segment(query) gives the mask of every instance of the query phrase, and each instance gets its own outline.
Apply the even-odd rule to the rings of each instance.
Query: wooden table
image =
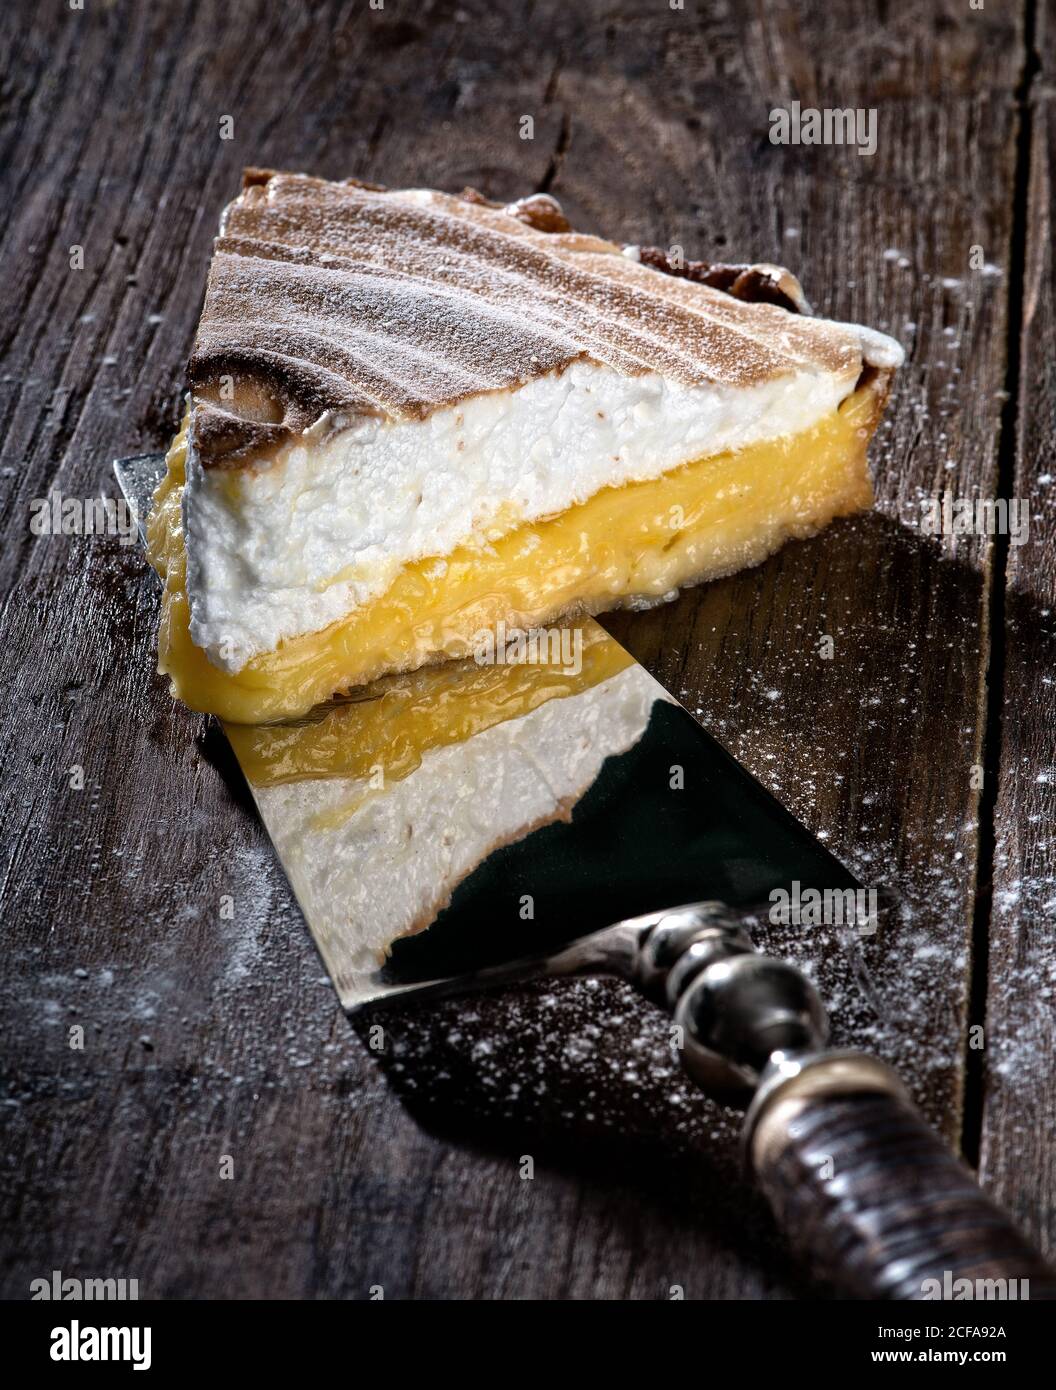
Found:
[[[3,1294],[21,1298],[40,1274],[135,1276],[143,1296],[349,1296],[501,1298],[632,1297],[810,1297],[820,1292],[786,1255],[736,1171],[736,1115],[698,1097],[673,1070],[661,1021],[618,986],[579,984],[391,1019],[381,1066],[343,1019],[266,840],[215,733],[173,703],[153,667],[157,596],[137,548],[109,538],[35,536],[28,527],[32,498],[112,493],[111,458],[163,446],[174,426],[217,215],[248,164],[513,196],[548,188],[579,226],[704,257],[783,261],[799,273],[818,312],[890,330],[909,350],[890,414],[874,446],[877,510],[663,609],[610,624],[637,656],[849,865],[890,892],[897,907],[858,963],[822,931],[779,943],[818,974],[844,1040],[870,1046],[901,1068],[926,1112],[1051,1255],[1056,1247],[1056,834],[1055,325],[1051,231],[1056,122],[1044,49],[1055,25],[1051,4],[854,0],[838,5],[581,0],[265,4],[254,0],[85,0],[83,10],[11,0],[1,10],[4,225],[2,420],[4,722],[2,740]],[[954,547],[920,534],[921,500],[943,493],[1030,500],[1029,543],[963,538]],[[771,145],[769,109],[790,103],[877,109],[878,150]]]

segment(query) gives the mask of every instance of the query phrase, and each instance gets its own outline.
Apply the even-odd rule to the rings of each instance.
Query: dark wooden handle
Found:
[[[998,1208],[980,1190],[968,1169],[957,1160],[909,1104],[893,1095],[866,1091],[774,1103],[754,1132],[752,1147],[757,1175],[772,1208],[792,1243],[804,1254],[815,1272],[861,1298],[908,1300],[957,1297],[956,1280],[970,1279],[975,1297],[1001,1297],[1001,1285],[975,1285],[975,1280],[1019,1281],[1004,1287],[1005,1297],[1056,1298],[1056,1277]]]

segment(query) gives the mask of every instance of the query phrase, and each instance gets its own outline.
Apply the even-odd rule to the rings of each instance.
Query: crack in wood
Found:
[[[988,560],[989,600],[986,612],[987,664],[982,684],[985,713],[982,735],[983,784],[978,804],[978,841],[969,1000],[966,1029],[961,1135],[961,1149],[968,1163],[978,1166],[982,1139],[985,1101],[984,1049],[973,1046],[973,1029],[982,1026],[984,1043],[989,986],[989,949],[993,915],[995,858],[997,850],[996,813],[1004,743],[1007,572],[1010,550],[1009,535],[998,528]],[[1035,42],[1036,0],[1028,0],[1024,12],[1022,67],[1014,95],[1018,121],[1013,186],[1013,205],[1007,290],[1006,367],[1000,427],[995,495],[1008,501],[1015,491],[1017,449],[1021,438],[1020,385],[1033,124],[1032,93],[1041,65]]]
[[[550,192],[559,174],[572,140],[572,124],[570,114],[566,110],[562,114],[561,124],[555,146],[543,176],[536,186],[536,193],[545,193]]]

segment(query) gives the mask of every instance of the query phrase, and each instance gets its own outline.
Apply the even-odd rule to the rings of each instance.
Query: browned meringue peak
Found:
[[[711,263],[700,261],[675,261],[668,252],[656,247],[637,247],[639,261],[664,272],[710,286],[747,302],[775,304],[792,312],[810,314],[811,310],[798,279],[784,267],[766,263],[745,264]]]
[[[199,456],[207,466],[242,466],[319,423],[335,428],[358,414],[411,420],[475,394],[513,388],[585,358],[626,375],[656,372],[681,383],[747,387],[803,368],[856,376],[862,359],[853,331],[728,293],[740,275],[742,293],[772,284],[794,305],[802,295],[795,277],[778,267],[723,267],[736,273],[722,289],[707,281],[707,272],[668,274],[635,249],[571,230],[555,199],[538,194],[500,208],[468,190],[461,197],[428,190],[389,190],[352,181],[335,183],[303,175],[249,170],[242,194],[224,212],[189,374],[196,406],[195,435]]]

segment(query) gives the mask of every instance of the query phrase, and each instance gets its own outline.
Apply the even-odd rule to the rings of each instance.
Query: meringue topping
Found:
[[[304,175],[248,170],[241,195],[224,212],[189,374],[195,405],[195,444],[204,468],[258,463],[324,419],[419,419],[471,396],[512,389],[583,359],[630,377],[654,372],[683,385],[752,386],[808,368],[847,373],[864,357],[859,330],[801,316],[806,304],[795,276],[778,266],[673,266],[665,253],[646,247],[633,259],[611,241],[572,231],[556,199],[539,193],[501,207],[468,190],[458,196],[426,190],[389,190],[351,180],[339,184]]]

